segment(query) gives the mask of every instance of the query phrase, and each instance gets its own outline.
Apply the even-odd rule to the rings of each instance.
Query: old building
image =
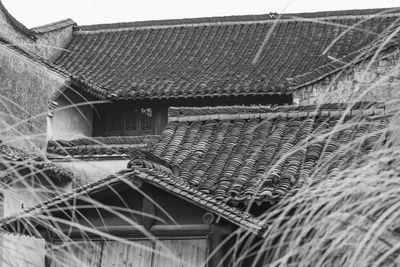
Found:
[[[24,28],[1,4],[1,54],[4,95],[28,111],[19,111],[17,118],[28,125],[18,132],[23,136],[36,136],[14,145],[46,152],[46,157],[59,167],[67,169],[74,174],[73,190],[27,208],[19,217],[8,217],[1,220],[0,225],[5,230],[46,240],[46,264],[50,266],[108,266],[112,264],[137,264],[141,266],[161,266],[182,261],[196,265],[247,264],[253,260],[251,256],[240,258],[240,246],[233,251],[234,243],[243,244],[243,250],[268,234],[268,227],[258,216],[269,209],[285,195],[294,193],[313,176],[319,179],[337,173],[350,166],[356,166],[365,155],[385,145],[390,114],[385,103],[374,103],[396,100],[399,77],[397,32],[399,13],[395,9],[339,11],[295,14],[243,16],[140,22],[79,26],[69,20],[31,29]],[[11,142],[16,134],[8,130],[6,135]],[[17,123],[10,118],[4,118],[9,126]]]
[[[311,174],[320,179],[360,163],[364,155],[384,146],[386,141],[385,129],[389,123],[381,104],[360,103],[347,110],[347,105],[326,104],[320,107],[310,106],[269,108],[265,107],[185,108],[170,109],[170,120],[160,138],[145,151],[135,151],[131,153],[131,160],[124,170],[27,209],[20,220],[14,217],[2,219],[1,223],[7,231],[23,233],[46,239],[50,248],[48,258],[50,266],[79,266],[84,263],[90,266],[108,266],[112,264],[138,264],[142,266],[164,266],[161,262],[174,266],[181,261],[198,266],[207,261],[211,267],[224,260],[227,265],[248,264],[252,256],[241,257],[226,256],[234,253],[231,248],[237,234],[251,240],[259,238],[268,233],[268,226],[256,218],[288,193],[292,194],[308,181]],[[69,243],[73,252],[64,249]],[[151,241],[154,236],[159,242]]]

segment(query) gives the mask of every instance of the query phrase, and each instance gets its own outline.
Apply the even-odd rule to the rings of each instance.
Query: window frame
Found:
[[[93,136],[139,136],[150,135],[154,134],[155,130],[154,116],[155,114],[153,107],[149,106],[139,106],[131,104],[120,104],[114,103],[112,104],[105,104],[96,106],[94,111],[93,118]],[[142,129],[143,118],[147,117],[143,113],[139,111],[145,110],[150,108],[151,112],[150,130]],[[127,120],[132,114],[136,114],[132,117],[135,118],[136,124],[136,130],[127,130]],[[121,129],[113,130],[112,124],[115,119],[119,122],[119,128]],[[100,124],[102,121],[103,125]]]

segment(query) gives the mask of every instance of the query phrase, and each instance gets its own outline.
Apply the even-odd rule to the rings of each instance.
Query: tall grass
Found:
[[[267,232],[263,238],[257,239],[244,229],[239,229],[230,235],[224,242],[234,242],[228,254],[222,257],[224,261],[219,265],[247,266],[246,257],[255,259],[254,263],[270,266],[395,266],[400,265],[400,151],[400,145],[398,141],[399,125],[399,99],[388,99],[391,116],[389,128],[383,130],[389,133],[384,143],[356,165],[348,166],[334,175],[326,176],[324,162],[320,162],[315,172],[310,175],[299,189],[285,197],[260,217],[269,227]],[[50,247],[41,240],[5,235],[2,242],[3,258],[3,266],[42,266],[44,253],[55,262],[69,266],[93,266],[93,259],[98,256],[100,246],[112,246],[117,242],[151,252],[157,246],[161,246],[163,255],[181,266],[191,266],[187,259],[180,258],[169,250],[164,243],[147,231],[142,231],[148,241],[128,240],[96,228],[87,217],[85,225],[77,225],[73,219],[81,212],[76,209],[68,219],[53,218],[49,211],[37,215],[36,220],[49,227],[60,242]],[[28,195],[33,205],[49,195],[48,189],[43,187],[33,187],[28,178],[31,174],[22,175],[18,170],[4,161],[7,171],[3,175],[13,176],[13,183],[2,183],[1,191],[4,196],[14,195],[14,199],[22,198],[20,190],[25,190],[24,197]],[[83,196],[82,200],[92,207],[105,210],[129,224],[138,229],[138,224],[126,215],[138,213],[126,204],[124,208],[109,206]],[[58,224],[70,225],[81,230],[84,243],[72,239]],[[356,102],[378,85],[387,82],[384,78],[363,91],[354,93],[350,102]],[[14,116],[15,122],[2,127],[13,129],[22,124],[28,123],[28,118],[18,118]],[[334,134],[349,126],[350,121],[342,121],[329,135]],[[101,243],[89,238],[88,233],[95,234],[108,241]],[[15,134],[14,139],[31,140],[22,134]],[[14,105],[22,109],[17,103],[1,100],[3,105]],[[126,186],[140,192],[142,191],[126,180]],[[356,146],[346,146],[341,150],[360,149]],[[392,32],[381,37],[387,40],[393,37]],[[379,58],[374,56],[366,70]],[[398,73],[400,65],[393,68],[393,73]],[[37,118],[48,114],[35,114]],[[44,170],[32,170],[38,173]],[[20,218],[24,223],[31,223]],[[39,235],[33,231],[32,235]],[[32,259],[31,263],[25,261]],[[64,256],[60,257],[61,251]]]

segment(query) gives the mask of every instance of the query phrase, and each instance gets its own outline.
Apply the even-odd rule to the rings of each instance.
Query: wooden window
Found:
[[[97,107],[94,113],[93,126],[93,136],[137,136],[158,134],[155,129],[160,127],[155,127],[155,123],[153,119],[154,113],[152,107],[135,107],[127,105],[122,105],[111,104],[107,105],[102,105]]]

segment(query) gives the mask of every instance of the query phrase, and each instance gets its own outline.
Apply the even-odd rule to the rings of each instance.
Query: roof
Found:
[[[192,187],[225,202],[267,201],[273,203],[305,183],[311,177],[324,177],[328,174],[334,173],[354,164],[363,156],[383,144],[388,120],[384,115],[384,108],[381,104],[358,103],[353,106],[345,104],[328,104],[320,106],[293,106],[272,108],[266,107],[179,108],[170,110],[171,115],[170,120],[159,140],[150,150],[156,156],[164,160],[171,166],[179,169],[179,180],[184,180]]]
[[[47,156],[52,159],[59,159],[64,160],[70,158],[91,158],[114,157],[129,157],[129,155],[138,149],[145,149],[149,144],[153,144],[160,137],[157,135],[152,135],[150,136],[122,136],[100,137],[83,138],[72,140],[59,140],[49,141],[47,149]]]
[[[42,173],[52,179],[52,182],[56,182],[64,183],[72,181],[73,177],[72,173],[62,168],[58,167],[51,162],[38,155],[28,153],[22,150],[9,146],[0,144],[0,165],[2,170],[12,170],[8,173],[2,173],[0,178],[4,181],[4,179],[9,177],[14,172],[16,168],[30,168],[33,172]],[[9,180],[5,180],[7,182]]]
[[[320,106],[248,107],[170,108],[170,121],[157,142],[147,151],[136,150],[131,154],[133,158],[128,165],[128,169],[37,205],[24,211],[21,215],[0,220],[0,227],[5,227],[16,220],[33,218],[39,213],[51,210],[56,210],[66,203],[70,203],[77,198],[88,198],[91,194],[117,184],[140,179],[216,214],[233,223],[261,234],[268,228],[264,223],[250,214],[231,206],[231,204],[250,201],[265,201],[273,203],[289,193],[293,193],[313,176],[317,180],[339,172],[347,167],[357,165],[363,157],[385,144],[387,127],[389,122],[383,104],[361,102],[352,104],[325,104]],[[69,141],[72,145],[90,141],[82,139],[78,141]]]
[[[188,19],[109,24],[76,27],[71,41],[55,63],[75,75],[79,75],[88,81],[97,85],[115,98],[130,99],[186,98],[190,97],[289,94],[288,89],[299,84],[295,78],[317,70],[320,77],[358,57],[376,41],[386,36],[399,16],[399,10],[380,9],[290,14],[283,14],[276,18],[274,14],[264,15]],[[257,54],[259,59],[254,63]],[[314,74],[310,79],[315,80]]]
[[[107,190],[116,185],[131,182],[136,179],[140,179],[176,196],[194,204],[206,210],[217,214],[228,221],[236,225],[247,228],[245,230],[262,234],[265,229],[263,223],[248,213],[239,210],[224,203],[187,185],[175,183],[170,174],[164,171],[157,170],[156,163],[152,164],[152,168],[140,167],[133,165],[128,169],[100,180],[75,189],[71,192],[63,194],[24,210],[21,214],[4,218],[0,220],[0,227],[3,228],[15,221],[22,220],[29,220],[29,218],[35,218],[36,214],[52,211],[59,209],[65,211],[65,205],[69,203],[76,203],[77,199],[86,199],[93,194],[102,190]],[[76,208],[71,204],[70,209]],[[161,169],[165,170],[166,166]]]
[[[71,19],[67,18],[69,19],[66,19],[48,24],[39,26],[37,27],[31,28],[32,31],[38,34],[41,34],[50,32],[66,28],[71,26],[75,26],[77,25],[76,22]]]

